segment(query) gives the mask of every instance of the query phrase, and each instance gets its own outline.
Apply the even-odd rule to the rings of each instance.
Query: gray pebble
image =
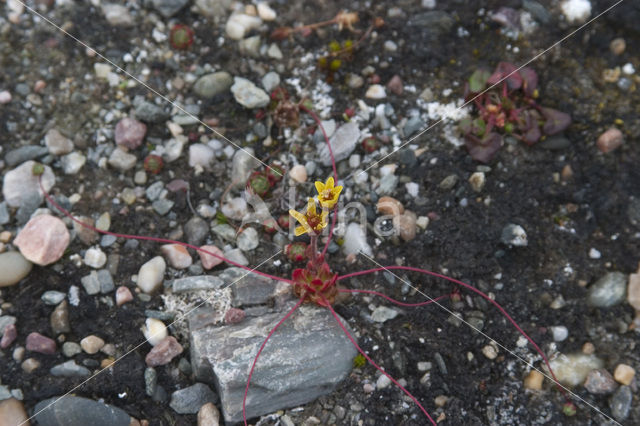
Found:
[[[91,273],[81,278],[81,282],[86,292],[90,295],[94,295],[100,293],[101,285],[96,271],[91,271]]]
[[[629,386],[622,386],[614,393],[609,401],[609,406],[611,410],[612,415],[616,420],[621,421],[625,420],[628,417],[631,406],[632,400],[632,394],[631,390]]]
[[[135,114],[137,118],[144,121],[152,123],[158,123],[163,121],[168,118],[168,114],[160,107],[150,102],[146,101],[142,101],[142,102],[138,104],[135,110]]]
[[[156,393],[157,385],[157,374],[156,370],[152,367],[147,367],[145,370],[144,375],[145,387],[145,391],[148,396],[152,396]]]
[[[233,83],[233,79],[231,75],[224,71],[204,75],[199,78],[194,85],[193,89],[195,94],[199,97],[209,99],[214,97],[229,90]]]
[[[262,81],[262,85],[266,91],[270,93],[271,91],[277,87],[280,83],[280,77],[278,73],[271,71],[263,76]]]
[[[82,348],[81,347],[78,343],[72,342],[65,342],[62,346],[62,351],[65,356],[69,358],[71,358],[76,355],[82,352]]]
[[[8,151],[5,156],[5,161],[8,166],[12,167],[22,163],[29,160],[34,160],[47,154],[48,150],[46,147],[34,145],[27,145],[19,148]]]
[[[115,288],[114,283],[112,277],[110,273],[107,269],[102,269],[97,272],[99,284],[100,284],[100,293],[105,294],[112,292]]]
[[[161,181],[157,181],[152,184],[145,190],[145,194],[148,200],[150,201],[154,201],[159,198],[161,194],[164,189],[164,183]]]
[[[524,229],[519,225],[513,224],[507,224],[502,230],[500,239],[503,244],[512,246],[521,247],[527,246],[528,242],[526,233]]]
[[[269,95],[263,90],[258,87],[253,83],[251,81],[241,77],[234,77],[234,83],[231,87],[231,91],[233,94],[236,101],[241,105],[249,109],[266,107],[270,100]]]
[[[378,195],[391,195],[395,193],[397,185],[399,181],[398,176],[389,174],[384,176],[380,179],[379,187],[376,191]]]
[[[127,413],[119,408],[86,398],[67,395],[61,398],[57,396],[39,402],[35,407],[33,411],[37,414],[33,417],[37,424],[43,426],[84,426],[88,425],[99,426],[129,426],[132,419]]]
[[[170,211],[174,204],[174,202],[166,199],[161,199],[153,202],[152,205],[153,208],[158,214],[163,215],[167,214]]]
[[[538,146],[544,149],[551,150],[559,150],[567,148],[572,144],[566,137],[560,136],[551,136],[537,144]]]
[[[161,14],[167,19],[175,14],[187,4],[189,0],[152,0],[153,7]]]
[[[209,402],[215,403],[217,399],[216,394],[206,385],[202,383],[196,383],[196,384],[186,388],[178,390],[172,393],[171,398],[170,407],[179,414],[193,414],[197,413],[201,406]]]
[[[50,374],[55,376],[70,377],[85,377],[91,375],[90,370],[85,367],[76,364],[72,359],[61,364],[56,365],[50,369]]]
[[[404,136],[408,137],[421,130],[425,125],[424,121],[418,116],[414,116],[408,120],[403,128]]]
[[[603,308],[614,306],[623,302],[626,296],[626,283],[627,279],[626,275],[620,272],[608,272],[589,288],[588,301],[591,306]]]
[[[592,394],[610,394],[617,388],[617,384],[612,375],[611,375],[605,368],[590,370],[584,383],[584,387]]]
[[[5,201],[4,201],[0,203],[0,225],[4,225],[10,222],[10,214],[7,205]]]
[[[184,229],[186,236],[187,242],[193,245],[200,246],[205,240],[209,234],[209,226],[206,221],[199,217],[193,217],[185,224]]]
[[[458,180],[458,176],[456,175],[449,175],[442,180],[439,185],[439,188],[445,190],[451,190],[456,184]]]
[[[42,294],[41,299],[44,303],[51,306],[55,306],[57,305],[65,299],[66,295],[66,294],[58,291],[54,291],[53,290],[49,291],[46,291],[46,292]]]
[[[249,251],[254,249],[258,246],[259,242],[259,236],[257,231],[253,228],[249,227],[244,230],[238,235],[237,240],[237,244],[240,249],[244,251]]]
[[[115,243],[117,239],[115,236],[111,235],[103,235],[101,238],[100,242],[100,246],[103,247],[109,247]]]

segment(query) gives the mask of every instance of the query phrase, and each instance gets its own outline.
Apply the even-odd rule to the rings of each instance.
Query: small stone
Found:
[[[606,308],[614,306],[624,301],[626,294],[626,275],[620,272],[609,272],[599,279],[597,282],[590,286],[588,293],[588,301],[591,306],[602,308]]]
[[[153,7],[161,14],[166,18],[168,18],[174,15],[180,11],[190,0],[152,0]]]
[[[229,90],[233,83],[233,79],[231,75],[224,71],[207,74],[200,77],[195,83],[193,89],[196,95],[201,98],[209,99],[226,92]]]
[[[269,95],[250,81],[241,77],[234,77],[234,83],[231,87],[231,91],[233,94],[236,101],[243,106],[249,109],[260,108],[267,106],[270,101]]]
[[[215,402],[217,398],[215,393],[206,385],[202,383],[198,383],[183,389],[178,390],[172,393],[171,397],[170,406],[173,410],[180,414],[195,414],[204,404]]]
[[[149,123],[159,123],[164,121],[167,119],[168,115],[163,108],[155,104],[148,101],[142,101],[136,106],[135,113],[136,117],[139,119]]]
[[[197,426],[219,426],[220,420],[220,413],[216,406],[212,402],[208,402],[201,406],[198,412],[197,417]]]
[[[241,265],[246,266],[250,263],[249,262],[245,255],[244,255],[240,249],[232,249],[224,252],[224,257],[232,262],[234,262]]]
[[[582,24],[590,17],[591,13],[591,4],[589,0],[564,0],[561,5],[561,10],[565,17],[567,21],[571,24]]]
[[[150,345],[155,346],[165,339],[168,335],[167,327],[161,320],[153,318],[146,318],[145,325],[142,330],[145,338],[146,338]]]
[[[229,200],[222,204],[221,209],[222,213],[227,217],[234,220],[242,220],[248,211],[248,207],[247,203],[245,199],[240,197],[236,197]]]
[[[418,116],[414,116],[408,119],[403,128],[404,137],[408,137],[420,131],[425,125],[424,121]]]
[[[5,90],[1,91],[0,92],[0,104],[6,104],[10,102],[11,102],[12,98],[11,94],[9,91]]]
[[[237,242],[238,248],[244,251],[249,251],[255,249],[259,244],[259,237],[258,233],[255,228],[248,227],[241,232],[237,235]]]
[[[115,296],[116,304],[117,306],[121,306],[124,304],[133,300],[133,296],[131,292],[128,288],[124,286],[121,286],[117,288]]]
[[[272,21],[276,19],[277,15],[275,11],[265,2],[260,2],[257,4],[257,8],[258,16],[264,21]]]
[[[635,374],[635,370],[631,366],[624,364],[618,364],[614,371],[614,379],[618,382],[624,385],[630,385],[633,379]]]
[[[336,163],[348,158],[356,148],[361,133],[360,130],[355,122],[352,121],[341,125],[330,138],[330,143]],[[331,157],[326,143],[322,143],[317,150],[317,154],[319,161],[325,166],[331,166]]]
[[[501,242],[506,245],[509,245],[517,247],[524,247],[528,245],[527,235],[524,229],[520,225],[512,224],[507,224],[503,229],[501,233]]]
[[[62,351],[64,355],[65,356],[69,358],[70,358],[82,352],[82,348],[78,343],[72,342],[65,342],[62,347]]]
[[[62,166],[64,173],[68,175],[74,175],[78,173],[86,163],[86,157],[78,152],[73,152],[67,155],[66,155],[61,158],[60,162]]]
[[[305,166],[300,164],[298,164],[291,168],[289,172],[289,174],[290,178],[299,183],[303,183],[306,182],[307,178],[307,172]]]
[[[87,245],[93,244],[97,241],[98,237],[98,233],[89,227],[94,227],[94,220],[90,218],[82,216],[78,216],[77,220],[88,226],[84,226],[74,220],[73,224],[73,228],[76,233],[76,235],[81,242]]]
[[[94,335],[89,335],[81,340],[80,343],[81,348],[88,354],[95,354],[103,348],[105,344],[104,340]]]
[[[102,10],[105,16],[106,21],[113,26],[132,26],[134,22],[133,18],[129,12],[128,8],[122,5],[117,4],[113,3],[102,3]]]
[[[152,349],[146,356],[145,361],[148,366],[154,367],[167,364],[174,358],[183,352],[183,348],[182,347],[173,336],[168,336],[156,345]]]
[[[372,84],[374,85],[369,86],[365,94],[365,97],[369,99],[384,99],[386,96],[385,88],[381,85],[377,84]]]
[[[391,385],[391,381],[388,376],[387,376],[383,374],[378,377],[378,378],[376,382],[376,388],[378,389],[382,389],[386,388]]]
[[[53,333],[57,335],[70,332],[71,330],[69,316],[69,309],[67,301],[64,300],[55,308],[50,317],[50,323]]]
[[[224,262],[223,260],[213,256],[204,252],[205,251],[221,256],[223,256],[223,252],[217,247],[212,245],[205,245],[200,247],[203,251],[198,252],[204,269],[208,270]]]
[[[609,46],[612,53],[617,56],[621,55],[625,51],[626,47],[626,43],[624,39],[622,38],[615,38],[615,39],[611,41],[610,46]]]
[[[143,123],[133,118],[125,117],[118,122],[115,128],[114,137],[117,145],[124,146],[129,149],[135,149],[141,145],[147,131],[147,126]]]
[[[400,238],[404,241],[407,242],[412,240],[416,237],[417,229],[416,223],[417,219],[416,214],[407,210],[404,214],[397,216],[393,217],[393,223],[395,228],[399,233]]]
[[[183,246],[178,244],[168,244],[161,246],[161,252],[166,258],[170,266],[177,269],[185,269],[192,265],[193,260],[187,249]]]
[[[563,326],[552,326],[550,328],[553,336],[553,340],[557,342],[564,341],[568,336],[568,331],[567,327]]]
[[[200,167],[205,169],[209,169],[215,157],[215,153],[213,149],[206,145],[202,144],[192,144],[189,148],[189,167]]]
[[[627,301],[636,311],[640,311],[640,270],[636,273],[629,275],[627,295]]]
[[[39,177],[33,174],[32,170],[36,163],[33,161],[26,161],[16,168],[8,172],[4,175],[2,191],[7,205],[11,207],[21,207],[30,201],[35,200],[38,206],[44,198],[40,188],[40,179],[45,191],[49,191],[53,186],[55,182],[55,177],[50,166],[44,166],[44,173]]]
[[[275,88],[279,86],[280,82],[280,77],[278,73],[271,71],[263,76],[261,82],[263,87],[268,93],[272,92]]]
[[[368,394],[373,393],[375,390],[375,386],[370,383],[365,383],[363,386],[363,392],[367,393]]]
[[[115,148],[110,156],[108,160],[108,164],[114,168],[121,171],[126,171],[131,169],[136,166],[137,161],[137,157],[134,155],[126,152],[119,148]]]
[[[29,418],[22,402],[13,397],[0,401],[0,417],[3,425],[29,425]]]
[[[91,375],[91,372],[85,367],[78,365],[74,360],[70,360],[60,364],[56,365],[50,369],[50,374],[54,376],[67,377],[86,377]]]
[[[599,368],[592,370],[588,373],[583,386],[592,394],[609,394],[615,391],[617,385],[614,379],[606,369]]]
[[[397,310],[383,306],[379,306],[373,311],[371,315],[371,319],[375,322],[383,323],[387,321],[396,317],[399,313]]]
[[[5,349],[9,347],[15,340],[17,336],[17,329],[15,324],[9,324],[4,327],[4,330],[2,336],[0,340],[0,349]]]
[[[498,355],[498,351],[496,347],[493,345],[486,345],[482,348],[482,352],[485,357],[491,360],[495,359]]]
[[[588,256],[589,254],[589,258],[594,259],[600,259],[601,257],[601,252],[594,248],[591,248],[589,251]]]
[[[344,244],[341,246],[345,255],[364,253],[368,256],[372,256],[373,252],[371,247],[367,242],[366,237],[366,233],[363,229],[360,224],[354,223],[349,223],[347,226],[344,237]]]
[[[618,128],[612,127],[600,135],[596,143],[601,152],[606,153],[610,152],[618,148],[622,145],[624,141],[624,137],[622,133]]]
[[[524,388],[532,390],[541,390],[544,377],[541,373],[536,370],[532,370],[527,376],[524,381]]]
[[[44,266],[55,262],[61,258],[69,243],[70,235],[63,221],[56,217],[46,214],[33,217],[20,232],[13,242],[19,248],[22,255],[30,261],[39,265]]]
[[[74,147],[73,142],[68,138],[63,135],[56,129],[50,129],[45,135],[44,139],[45,145],[48,149],[49,153],[53,155],[62,155],[70,153]]]
[[[583,344],[582,349],[582,353],[587,355],[591,355],[595,353],[595,347],[592,342],[587,342]]]
[[[439,188],[447,191],[453,189],[453,188],[456,184],[458,180],[458,176],[454,175],[449,175],[442,180],[439,185]]]
[[[393,93],[398,96],[402,95],[403,91],[403,83],[401,78],[396,74],[391,78],[387,84],[387,88]]]
[[[100,282],[96,271],[92,271],[91,273],[81,278],[81,282],[87,294],[92,295],[97,295],[100,291]]]
[[[164,260],[161,256],[156,256],[141,266],[138,275],[137,285],[144,293],[151,294],[158,290],[161,286],[166,268],[166,264]]]
[[[56,345],[55,341],[36,332],[32,332],[27,336],[26,341],[26,349],[33,352],[36,352],[48,355],[54,354],[56,351]]]
[[[383,196],[379,198],[376,207],[377,211],[385,215],[390,215],[394,216],[404,214],[404,207],[402,203],[398,200],[392,197],[388,196]]]
[[[628,417],[631,406],[633,395],[629,386],[620,386],[617,390],[612,396],[609,402],[609,406],[611,410],[612,415],[616,420],[620,421],[624,421]]]
[[[3,271],[0,275],[0,288],[15,285],[28,275],[32,268],[32,263],[27,260],[20,252],[14,251],[9,251],[11,252],[0,253],[0,271]]]
[[[84,258],[84,262],[86,265],[95,269],[102,268],[106,263],[107,259],[106,254],[98,247],[94,247],[96,248],[91,248],[86,251]]]
[[[21,367],[24,372],[29,374],[33,372],[38,369],[41,365],[40,361],[34,358],[28,358],[22,362]]]
[[[226,22],[225,31],[228,37],[234,40],[242,40],[249,31],[253,29],[256,29],[261,25],[262,21],[260,18],[242,13],[233,13]]]
[[[469,177],[469,182],[472,188],[475,192],[481,192],[484,187],[486,182],[485,175],[483,172],[475,172]]]
[[[231,307],[225,314],[224,320],[226,324],[234,324],[242,322],[246,316],[246,314],[244,310]]]
[[[202,244],[209,234],[209,227],[206,221],[201,218],[196,216],[192,218],[185,224],[184,229],[186,237],[188,243],[192,245],[198,245]]]
[[[574,386],[584,383],[589,371],[603,367],[603,361],[593,355],[587,355],[580,353],[574,354],[559,354],[550,360],[551,367],[559,381],[565,385]]]
[[[280,49],[277,44],[273,43],[269,46],[269,47],[267,51],[267,56],[271,58],[276,59],[278,60],[283,59],[283,55]]]

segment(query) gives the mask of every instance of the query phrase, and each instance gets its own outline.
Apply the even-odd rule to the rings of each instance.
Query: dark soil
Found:
[[[418,199],[407,195],[402,183],[394,196],[419,216],[435,214],[426,231],[407,243],[389,239],[374,247],[375,259],[385,266],[398,262],[447,274],[491,293],[548,354],[552,345],[563,353],[578,352],[586,341],[593,343],[610,372],[620,361],[640,369],[637,333],[631,329],[635,311],[626,303],[607,309],[594,309],[586,303],[587,286],[609,271],[634,272],[640,259],[640,231],[629,218],[629,200],[640,198],[640,102],[637,77],[628,91],[602,80],[602,70],[630,63],[640,68],[638,20],[638,5],[629,0],[531,63],[540,76],[541,104],[572,114],[573,124],[564,134],[572,143],[558,152],[519,144],[504,146],[493,162],[482,193],[475,193],[466,181],[478,165],[465,150],[448,144],[439,125],[413,142],[426,149],[408,166],[393,155],[384,162],[398,164],[397,174],[421,185]],[[79,281],[90,269],[78,267],[67,256],[51,267],[36,267],[21,284],[0,290],[2,313],[17,316],[18,342],[0,353],[0,383],[23,390],[25,407],[30,410],[38,401],[68,392],[112,404],[153,425],[195,425],[195,415],[178,415],[164,402],[155,402],[145,394],[143,375],[149,344],[139,346],[146,310],[163,308],[159,296],[115,307],[111,297],[87,296]],[[496,360],[488,360],[480,351],[489,341],[465,325],[453,324],[448,313],[435,306],[402,310],[403,314],[379,326],[364,318],[368,303],[357,296],[335,309],[360,333],[359,345],[396,378],[401,378],[434,418],[444,414],[443,425],[510,424],[604,424],[605,418],[577,400],[578,414],[570,419],[562,414],[563,397],[546,380],[543,392],[530,392],[522,387],[529,368],[501,349]],[[479,66],[493,68],[500,60],[521,64],[577,28],[564,23],[556,1],[540,1],[552,15],[533,35],[513,40],[501,34],[499,25],[478,13],[507,5],[519,9],[522,1],[469,1],[439,1],[437,8],[454,18],[453,29],[440,33],[412,25],[411,20],[424,11],[416,1],[384,2],[275,2],[278,18],[268,28],[330,18],[345,6],[361,15],[360,28],[366,28],[374,15],[386,19],[376,38],[367,38],[335,76],[332,113],[338,121],[345,107],[354,107],[367,88],[351,89],[342,81],[347,72],[359,73],[365,66],[373,64],[383,84],[396,74],[418,91],[387,97],[399,117],[408,115],[422,89],[430,87],[438,101],[445,103],[461,98],[464,80]],[[0,90],[10,88],[15,100],[0,107],[0,142],[5,153],[22,145],[38,145],[49,127],[63,128],[83,153],[95,146],[101,128],[113,128],[98,111],[110,111],[121,101],[126,111],[135,95],[153,98],[142,86],[122,92],[92,78],[94,62],[72,39],[29,17],[0,36]],[[164,83],[204,63],[216,64],[229,73],[260,81],[251,60],[238,54],[235,41],[216,47],[224,29],[187,8],[170,21],[190,24],[196,31],[196,44],[180,59],[124,64],[122,54],[143,49],[142,39],[149,39],[154,24],[138,17],[140,25],[123,30],[107,24],[100,10],[83,2],[46,11],[46,15],[92,47],[136,75],[144,65],[150,69],[148,84],[172,99],[193,97],[187,89],[166,91]],[[67,292],[71,283],[80,287],[81,304],[71,310],[72,331],[63,338],[75,342],[92,333],[117,346],[119,355],[133,351],[114,366],[76,389],[82,380],[52,377],[49,368],[67,360],[60,352],[52,356],[29,353],[43,364],[33,374],[25,374],[10,352],[32,331],[50,334],[49,317],[53,309],[39,299],[46,289]],[[68,177],[59,168],[53,194],[85,193],[72,213],[86,216],[109,211],[114,232],[182,238],[181,226],[193,216],[183,192],[169,195],[176,204],[168,217],[160,217],[140,202],[128,209],[112,202],[125,187],[134,187],[133,172],[122,174],[89,161],[77,175]],[[337,424],[396,425],[427,424],[423,414],[393,386],[366,395],[362,389],[364,379],[375,382],[378,373],[370,366],[355,370],[333,393],[287,414],[298,424],[315,415],[325,425],[335,404],[347,408],[348,415]],[[158,175],[166,183],[177,177],[190,183],[190,200],[208,199],[212,191],[224,191],[229,181],[227,164],[221,163],[208,173],[195,175],[184,154]],[[226,137],[242,142],[254,123],[254,113],[237,104],[230,93],[201,104],[201,117],[216,117]],[[463,304],[455,306],[448,300],[443,304],[467,318],[470,311],[484,312],[484,333],[508,348],[515,348],[519,334],[492,305],[463,289]],[[160,252],[156,243],[142,242],[132,250],[121,239],[107,250],[115,284],[136,288],[130,279],[143,263]],[[296,37],[277,43],[284,54],[282,78],[290,77],[305,52],[320,52],[334,39],[342,40],[351,36],[331,27],[307,38]],[[380,290],[392,297],[403,298],[402,284],[377,274],[374,279],[350,279],[345,286]],[[595,145],[596,138],[619,118],[626,142],[614,152],[602,154]],[[431,298],[452,292],[452,284],[416,274],[398,273]],[[158,370],[159,382],[169,393],[194,382],[177,368],[177,360]],[[32,84],[45,78],[44,105],[32,108],[12,88],[19,83]],[[528,247],[507,247],[499,241],[502,228],[509,223],[519,224],[527,231]],[[360,257],[351,265],[338,253],[328,259],[335,271],[341,274],[377,266]],[[142,162],[154,141],[171,137],[165,125],[149,125],[148,146],[136,153]],[[607,396],[593,395],[580,386],[572,390],[610,416]],[[254,265],[274,252],[269,235],[249,259]],[[555,345],[548,327],[561,324],[569,328],[569,339]],[[420,360],[434,363],[428,387],[418,382],[424,373],[416,369]],[[281,137],[272,148],[255,147],[261,158],[288,149]],[[624,37],[628,49],[619,57],[608,50],[611,39]],[[626,424],[640,424],[640,406],[635,395]],[[96,369],[104,356],[81,354],[73,358],[80,364],[87,360]],[[283,267],[266,266],[265,272],[288,276],[291,269],[283,255]],[[460,178],[453,190],[441,190],[438,185],[449,174]],[[539,359],[531,347],[514,351],[539,365]],[[613,2],[592,0],[594,17]],[[403,8],[404,18],[387,18],[387,12],[391,6]],[[382,46],[387,39],[398,43],[397,53],[384,52]],[[87,247],[75,239],[67,253],[82,253]],[[570,179],[554,179],[568,164],[574,172]],[[450,397],[444,408],[436,408],[434,398],[440,394]],[[548,307],[560,295],[568,302],[561,310]],[[14,232],[19,228],[14,216],[3,229]],[[603,258],[590,259],[589,249],[598,248]],[[353,197],[374,206],[367,193]],[[436,353],[443,358],[446,373],[437,367]],[[458,26],[470,32],[468,37],[455,36]],[[204,131],[196,126],[185,126],[185,133]],[[454,89],[448,98],[440,96],[446,88]],[[357,415],[353,409],[359,403],[364,408]],[[4,124],[18,123],[11,131]]]

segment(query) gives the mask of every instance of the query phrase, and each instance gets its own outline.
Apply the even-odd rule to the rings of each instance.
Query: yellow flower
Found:
[[[334,177],[329,177],[324,184],[322,182],[318,181],[315,182],[315,186],[318,192],[318,199],[322,207],[329,209],[333,207],[337,203],[340,193],[344,187],[340,186],[334,187]]]
[[[294,232],[296,236],[311,232],[318,233],[328,225],[328,210],[324,209],[321,214],[317,214],[315,202],[313,198],[309,198],[306,212],[304,214],[292,209],[289,210],[289,214],[297,220],[302,225],[297,227],[296,227]]]

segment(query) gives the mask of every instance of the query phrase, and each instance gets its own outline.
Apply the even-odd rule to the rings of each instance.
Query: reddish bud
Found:
[[[285,253],[288,258],[293,262],[301,262],[307,259],[307,253],[306,255],[307,248],[307,244],[302,242],[293,242],[295,243],[288,244],[285,248]]]
[[[163,161],[161,157],[157,155],[151,154],[145,158],[144,163],[144,169],[148,172],[154,174],[159,174],[163,167]]]
[[[175,49],[181,50],[185,50],[189,48],[193,43],[194,34],[193,30],[189,27],[182,24],[178,24],[173,26],[170,32],[169,39],[171,46]]]

